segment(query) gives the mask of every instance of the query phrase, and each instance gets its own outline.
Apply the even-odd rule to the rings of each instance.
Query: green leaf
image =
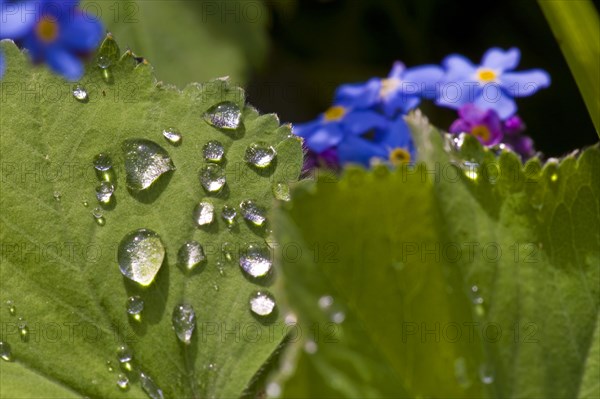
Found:
[[[299,246],[302,256],[294,258],[282,249],[278,293],[285,296],[288,312],[295,312],[304,333],[286,361],[298,364],[294,373],[283,372],[273,375],[286,397],[577,397],[580,392],[593,393],[597,363],[592,357],[599,345],[591,340],[596,329],[599,305],[600,231],[600,151],[595,147],[557,163],[549,162],[543,168],[536,159],[523,166],[514,153],[504,152],[498,158],[469,135],[459,149],[417,114],[409,118],[422,164],[390,172],[383,166],[368,172],[350,168],[337,185],[320,178],[314,187],[296,189],[290,207],[278,207],[276,233],[281,249]],[[322,309],[319,299],[329,295],[334,299],[331,308]],[[336,311],[345,313],[343,323],[334,323]]]
[[[13,43],[5,40],[0,43],[8,64],[2,83],[2,110],[0,148],[2,155],[2,184],[0,192],[1,301],[13,300],[16,311],[14,316],[2,305],[0,339],[12,346],[13,363],[0,362],[0,373],[13,381],[2,385],[2,397],[39,396],[28,381],[40,381],[39,390],[47,386],[48,395],[88,397],[144,397],[136,372],[141,370],[161,388],[165,397],[236,397],[241,395],[284,337],[280,332],[269,334],[270,322],[254,318],[249,309],[249,295],[272,281],[255,281],[241,274],[236,251],[248,242],[264,244],[269,232],[269,221],[261,228],[244,221],[238,213],[238,223],[229,229],[219,215],[224,203],[237,208],[242,200],[251,199],[268,210],[273,202],[272,183],[298,180],[302,162],[301,142],[290,134],[290,126],[280,126],[276,115],[259,116],[256,110],[246,105],[243,91],[222,81],[188,85],[183,91],[156,82],[147,63],[137,64],[130,51],[104,72],[92,63],[80,84],[87,92],[87,102],[74,99],[72,86],[42,67],[33,67]],[[158,232],[166,249],[166,258],[153,284],[144,289],[120,274],[116,251],[123,236],[141,227]],[[121,142],[133,138],[149,139],[169,152],[176,169],[162,176],[143,193],[127,190]],[[227,181],[225,188],[216,194],[205,193],[198,179],[198,172],[205,163],[201,150],[208,140],[219,140],[225,148],[224,168]],[[99,183],[92,162],[97,153],[110,154],[114,163],[116,189],[112,203],[103,208],[105,226],[97,224],[91,212],[98,205],[95,189]],[[234,131],[217,130],[203,120],[204,111],[223,101],[232,101],[242,109],[242,126]],[[181,344],[172,330],[172,311],[179,303],[189,303],[196,311],[196,328],[190,345]],[[177,250],[189,239],[201,242],[209,262],[190,274],[177,267]],[[277,158],[265,169],[253,168],[243,160],[247,146],[261,140],[278,149]],[[121,392],[115,383],[120,370],[115,351],[120,344],[128,344],[134,356],[129,392]],[[214,222],[205,228],[197,228],[192,218],[193,208],[203,199],[213,202],[216,213]],[[146,304],[139,322],[126,314],[126,299],[132,295],[140,295]],[[180,146],[167,143],[161,132],[174,126],[183,136]],[[19,316],[28,323],[27,339],[20,338]],[[231,261],[223,254],[222,245],[227,242],[234,248]]]
[[[148,59],[156,68],[157,78],[182,87],[191,81],[205,81],[228,75],[234,83],[243,84],[248,78],[251,70],[260,66],[267,53],[268,46],[267,25],[269,15],[268,11],[261,1],[246,2],[221,0],[215,1],[186,1],[182,0],[160,1],[150,1],[132,0],[113,2],[82,1],[82,9],[91,15],[100,17],[119,42],[133,49],[140,55]]]
[[[600,38],[598,34],[600,30],[600,20],[596,9],[592,1],[586,0],[571,1],[559,0],[537,0],[567,61],[585,102],[597,133],[600,137]]]

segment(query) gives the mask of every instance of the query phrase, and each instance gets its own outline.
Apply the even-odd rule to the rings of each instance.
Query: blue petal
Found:
[[[493,98],[491,96],[486,98],[483,94],[474,102],[476,106],[482,109],[492,109],[497,112],[500,119],[504,120],[511,116],[515,114],[517,107],[515,101],[511,97],[507,96],[504,92],[500,91],[498,95]]]
[[[310,136],[315,130],[324,123],[319,119],[300,124],[294,124],[292,132],[296,135],[300,137],[306,138]]]
[[[374,111],[363,111],[353,111],[345,116],[342,122],[344,128],[349,133],[356,135],[364,134],[365,133],[372,129],[388,127],[387,126],[389,122],[385,117],[375,112]]]
[[[368,82],[355,84],[347,84],[339,86],[335,94],[334,103],[355,108],[367,108],[377,103],[381,86],[381,80],[376,78],[368,80]]]
[[[512,97],[519,97],[530,96],[542,88],[549,87],[551,80],[549,74],[542,70],[538,69],[534,70],[520,72],[506,73],[502,74],[501,79],[502,86]]]
[[[55,48],[47,53],[47,62],[53,71],[63,76],[70,81],[77,81],[83,76],[84,72],[83,64],[76,56],[61,48]]]
[[[442,106],[454,109],[458,109],[465,104],[474,102],[474,100],[480,96],[482,92],[482,88],[478,83],[471,80],[460,80],[462,81],[447,82],[440,86],[436,100],[436,104]]]
[[[399,61],[395,61],[397,62],[394,62],[393,66],[389,74],[388,73],[388,78],[397,79],[401,79],[406,69],[405,64]]]
[[[0,3],[0,39],[9,38],[15,40],[19,40],[29,32],[37,22],[41,8],[39,1],[25,1],[27,2],[13,3],[8,3],[4,2]]]
[[[87,16],[81,13],[76,13],[63,28],[61,39],[64,45],[77,52],[87,52],[95,50],[103,38],[104,28],[101,22],[91,16]]]
[[[381,146],[368,141],[359,137],[353,136],[347,136],[338,146],[338,156],[341,164],[352,163],[356,163],[361,164],[367,167],[370,165],[370,160],[375,157],[383,158],[387,158],[388,151]]]
[[[317,128],[310,136],[305,139],[306,146],[317,153],[320,153],[331,147],[338,145],[342,139],[344,135],[338,123],[328,123]]]
[[[482,61],[482,66],[493,69],[501,71],[512,70],[518,65],[520,58],[520,53],[519,49],[513,47],[505,52],[499,48],[492,48],[487,51],[484,55]]]
[[[399,112],[406,113],[411,110],[418,106],[420,102],[420,98],[417,96],[413,96],[400,92],[396,92],[391,96],[387,98],[383,99],[383,109],[386,116],[391,117],[395,116],[395,114]]]
[[[375,135],[374,141],[389,151],[395,148],[409,148],[412,144],[412,139],[409,128],[402,116],[399,116],[394,122],[390,124],[389,128],[384,130],[378,130]]]
[[[444,82],[452,82],[461,81],[467,79],[471,79],[475,73],[476,69],[474,65],[466,58],[463,56],[454,54],[447,57],[443,60],[442,64],[446,70],[446,74],[444,78]]]
[[[438,66],[432,65],[423,65],[425,66],[416,67],[408,69],[404,72],[402,80],[404,84],[417,87],[417,93],[422,93],[425,98],[434,98],[436,95],[436,88],[444,77],[444,70]]]

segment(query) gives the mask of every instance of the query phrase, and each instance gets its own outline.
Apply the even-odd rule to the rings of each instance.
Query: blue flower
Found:
[[[537,69],[520,72],[512,72],[516,67],[520,59],[520,51],[516,48],[512,48],[506,51],[496,48],[492,48],[485,53],[480,66],[476,66],[463,56],[457,55],[450,55],[444,59],[443,64],[447,71],[436,101],[438,105],[456,109],[467,103],[472,103],[480,109],[494,109],[503,120],[511,116],[516,112],[517,107],[513,97],[519,97],[530,96],[540,89],[550,86],[550,77],[547,72]]]
[[[351,107],[362,109],[375,107],[380,108],[386,115],[391,117],[400,112],[405,113],[416,107],[420,102],[421,97],[431,98],[435,97],[437,85],[444,76],[444,71],[439,66],[428,65],[407,69],[403,63],[397,61],[386,79],[374,78],[364,83],[342,85],[336,90],[335,102]]]
[[[34,62],[46,61],[52,70],[70,80],[79,80],[85,71],[80,56],[96,49],[103,36],[104,29],[100,21],[84,13],[77,6],[79,1],[59,0],[42,0],[16,3],[1,2],[0,17],[2,21],[1,38],[9,38],[16,41],[28,50]]]

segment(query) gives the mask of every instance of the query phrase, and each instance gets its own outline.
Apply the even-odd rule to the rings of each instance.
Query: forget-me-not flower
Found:
[[[491,109],[484,110],[479,108],[473,104],[466,104],[458,110],[459,117],[450,127],[449,132],[457,134],[462,132],[469,133],[477,137],[482,144],[487,145],[494,145],[500,143],[503,137],[502,123],[497,113]]]

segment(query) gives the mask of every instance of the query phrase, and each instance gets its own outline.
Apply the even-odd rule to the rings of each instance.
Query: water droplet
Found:
[[[107,360],[106,363],[106,365],[108,372],[113,372],[114,370],[113,365],[112,367],[112,362],[109,360]]]
[[[88,94],[84,87],[79,85],[78,85],[73,88],[73,89],[72,93],[75,99],[76,99],[81,102],[86,102],[88,99]]]
[[[216,164],[211,163],[206,165],[200,170],[199,174],[199,178],[200,182],[206,191],[211,192],[216,192],[222,189],[226,182],[225,174],[223,170],[220,166]]]
[[[107,171],[112,168],[112,160],[109,155],[102,153],[96,155],[93,162],[94,166],[94,168],[98,171],[103,172]]]
[[[102,55],[101,55],[97,57],[97,65],[102,69],[106,69],[110,67],[113,63],[110,57]]]
[[[185,269],[189,271],[193,270],[197,266],[203,262],[206,261],[206,257],[203,248],[199,242],[195,241],[186,241],[180,248],[178,252],[178,264]]]
[[[226,243],[223,243],[221,248],[223,256],[227,261],[232,261],[233,258],[235,253],[235,245],[229,242],[224,242]]]
[[[467,368],[466,360],[461,357],[455,360],[454,365],[454,372],[456,380],[459,385],[464,388],[468,388],[472,383],[468,375]]]
[[[167,141],[171,143],[172,144],[177,144],[181,142],[182,138],[182,136],[177,129],[173,128],[168,128],[164,130],[163,131],[163,135]]]
[[[283,182],[278,182],[273,184],[272,189],[273,194],[275,198],[275,199],[283,201],[290,201],[291,199],[290,189],[288,184]]]
[[[125,345],[120,345],[117,349],[117,358],[120,363],[128,363],[132,361],[133,357],[133,355],[130,349]]]
[[[84,207],[88,207],[89,206],[89,202],[87,200],[83,200],[82,203],[82,204]]]
[[[331,321],[337,324],[341,324],[345,319],[345,313],[341,311],[336,311],[338,312],[334,312],[331,316]]]
[[[484,304],[484,300],[482,296],[479,288],[476,284],[471,287],[471,298],[472,302],[475,306],[475,312],[479,317],[484,316],[485,312],[485,309],[483,305]]]
[[[309,340],[305,342],[304,347],[304,351],[308,354],[314,354],[317,352],[318,348],[318,346],[316,342],[312,340]]]
[[[318,301],[318,304],[320,308],[324,310],[329,309],[332,305],[334,301],[333,297],[329,295],[324,295],[326,296],[321,296]]]
[[[121,241],[118,248],[118,261],[121,273],[126,277],[134,281],[143,286],[151,284],[162,265],[165,254],[165,249],[159,235],[152,230],[144,229],[138,229],[127,234]]]
[[[192,335],[195,328],[195,322],[196,318],[195,313],[191,305],[187,304],[182,304],[176,306],[173,311],[172,320],[173,327],[177,336],[179,340],[186,344],[190,344]]]
[[[240,257],[239,263],[241,268],[248,274],[253,277],[257,278],[265,276],[270,272],[272,265],[269,252],[266,248],[254,244],[250,244],[245,248]]]
[[[139,376],[142,388],[151,399],[164,399],[163,392],[149,376],[142,372],[141,372]]]
[[[23,342],[27,342],[29,338],[29,328],[27,322],[21,318],[19,318],[18,327],[20,337]]]
[[[478,172],[477,171],[479,167],[479,163],[465,161],[463,164],[464,164],[465,170],[464,168],[464,173],[466,177],[472,180],[477,180],[478,176]]]
[[[92,212],[92,214],[95,220],[98,225],[103,226],[105,225],[105,218],[104,218],[102,209],[98,207],[96,207]]]
[[[482,383],[488,385],[493,383],[494,381],[494,374],[492,368],[487,364],[482,364],[479,369],[479,376]]]
[[[284,323],[287,325],[292,325],[297,323],[297,315],[293,313],[287,313],[284,319]]]
[[[53,194],[54,199],[58,202],[61,200],[61,193],[57,191],[56,190]]]
[[[219,291],[219,287],[218,284],[214,283],[213,284],[213,288],[215,291]]]
[[[9,313],[11,316],[15,316],[16,314],[16,308],[13,301],[11,300],[7,300],[6,303]]]
[[[193,215],[194,220],[198,226],[202,226],[207,225],[213,222],[214,216],[214,205],[208,202],[202,201],[194,208]]]
[[[136,296],[131,296],[127,299],[126,308],[128,314],[135,316],[139,315],[143,310],[144,308],[144,303],[143,299],[139,296],[135,295]]]
[[[122,147],[125,159],[126,183],[129,188],[137,191],[147,189],[163,174],[176,169],[167,151],[155,142],[143,139],[131,139],[123,142]]]
[[[275,300],[271,294],[267,292],[261,291],[256,291],[251,297],[249,301],[250,305],[250,310],[256,315],[261,317],[265,317],[271,315],[274,310],[276,305]]]
[[[237,215],[237,212],[235,208],[227,205],[224,205],[222,209],[222,214],[221,214],[223,219],[229,227],[234,226]]]
[[[206,161],[213,162],[220,162],[223,158],[225,150],[222,144],[218,141],[213,140],[206,143],[203,148],[203,156]]]
[[[276,156],[276,152],[274,148],[266,143],[262,142],[257,142],[248,146],[245,153],[244,160],[248,163],[254,166],[259,168],[263,168],[268,167]]]
[[[277,382],[271,382],[267,385],[266,389],[266,393],[269,398],[279,398],[282,392],[281,387]]]
[[[1,358],[6,361],[12,361],[12,353],[10,345],[6,342],[2,341],[0,341],[0,358]]]
[[[262,226],[266,220],[265,212],[263,208],[259,207],[256,203],[251,200],[246,200],[240,203],[240,209],[244,218],[252,223],[257,226]]]
[[[230,130],[234,130],[239,127],[241,120],[241,111],[238,105],[230,101],[226,101],[213,106],[204,113],[203,117],[206,122],[212,126],[221,129]]]
[[[454,148],[459,151],[462,147],[464,143],[465,139],[467,135],[466,133],[461,133],[457,136],[456,136],[452,139]]]
[[[106,204],[110,203],[113,194],[115,189],[113,184],[107,181],[103,181],[100,185],[96,187],[96,196],[98,201],[103,204]]]
[[[127,390],[129,387],[129,380],[127,376],[123,374],[119,374],[117,378],[117,386],[122,390]]]

